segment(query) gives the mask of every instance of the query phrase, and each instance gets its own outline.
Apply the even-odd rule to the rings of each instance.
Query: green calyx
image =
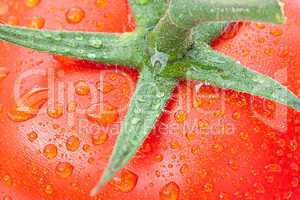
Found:
[[[190,79],[204,82],[224,88],[231,89],[267,98],[288,106],[300,111],[300,99],[285,87],[271,78],[259,73],[252,71],[231,58],[216,52],[210,46],[211,42],[221,34],[229,23],[233,21],[247,20],[280,23],[284,22],[283,5],[279,0],[186,0],[129,0],[137,25],[136,31],[131,33],[116,34],[100,33],[43,31],[0,25],[0,39],[19,45],[41,51],[110,64],[125,65],[140,71],[140,76],[135,93],[129,106],[128,112],[123,122],[118,138],[108,165],[97,185],[91,192],[92,196],[96,195],[103,186],[126,165],[135,154],[146,138],[162,112],[176,85],[180,79]]]

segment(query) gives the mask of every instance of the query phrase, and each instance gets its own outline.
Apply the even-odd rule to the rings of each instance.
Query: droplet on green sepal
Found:
[[[88,55],[87,53],[87,57],[90,59],[96,59],[97,55],[93,53],[89,53]]]
[[[140,122],[140,119],[138,118],[133,118],[131,121],[131,123],[135,125],[136,124]]]
[[[164,96],[165,94],[163,92],[159,92],[155,95],[159,98],[165,97]]]
[[[151,64],[154,68],[155,67],[161,68],[166,66],[168,62],[169,58],[169,55],[166,54],[162,52],[156,51],[155,54],[154,53],[151,57]]]
[[[151,0],[136,0],[137,4],[144,5],[148,4],[150,1]]]
[[[81,41],[85,38],[84,37],[80,35],[81,36],[77,36],[76,35],[75,40]]]
[[[92,38],[89,40],[89,44],[93,47],[98,48],[102,47],[103,43],[102,40],[101,40],[97,38]]]
[[[53,40],[57,41],[61,41],[62,40],[62,36],[60,34],[56,34],[58,35],[53,36]]]

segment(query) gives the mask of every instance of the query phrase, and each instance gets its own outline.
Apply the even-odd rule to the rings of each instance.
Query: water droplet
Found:
[[[4,80],[8,75],[9,73],[8,69],[3,67],[0,67],[0,81]]]
[[[11,176],[9,175],[4,175],[2,179],[5,186],[10,187],[12,186],[13,182],[13,180]]]
[[[75,151],[80,147],[80,142],[79,138],[75,136],[72,136],[68,138],[66,142],[66,146],[67,150],[74,152]]]
[[[81,35],[79,35],[75,37],[76,40],[81,41],[85,38]]]
[[[183,175],[187,174],[189,171],[189,166],[186,164],[184,164],[180,169],[180,173]]]
[[[88,53],[87,56],[88,58],[93,60],[97,58],[97,55],[94,53]]]
[[[46,88],[36,88],[31,90],[22,96],[20,100],[8,111],[8,117],[12,120],[16,122],[22,122],[31,119],[37,115],[39,110],[42,106],[48,99],[48,89]]]
[[[108,0],[96,0],[96,6],[99,8],[105,8],[107,6],[108,2]]]
[[[160,200],[177,200],[179,199],[180,189],[178,185],[174,182],[171,182],[167,184],[160,190],[159,194],[160,198]]]
[[[141,108],[137,107],[134,109],[134,113],[139,114],[143,112],[143,110]]]
[[[219,195],[219,200],[231,200],[231,199],[230,195],[224,192],[220,192]]]
[[[191,141],[195,140],[197,135],[196,132],[192,132],[190,133],[186,133],[186,135],[185,135],[187,139],[187,140],[191,142]]]
[[[209,128],[209,123],[205,120],[200,119],[198,123],[198,127],[201,131],[206,130]]]
[[[50,195],[51,194],[54,192],[54,189],[52,185],[48,184],[47,184],[44,189],[44,191],[45,193]]]
[[[156,154],[154,158],[155,160],[155,161],[159,162],[163,161],[163,155],[159,154],[157,154],[157,156]]]
[[[232,118],[236,120],[239,120],[241,116],[240,112],[235,112],[232,114]]]
[[[298,172],[299,170],[299,166],[296,162],[292,162],[291,164],[290,162],[290,167],[293,171]]]
[[[145,143],[141,146],[140,151],[140,152],[145,153],[150,153],[152,150],[152,145],[148,142],[143,142]]]
[[[30,8],[36,7],[40,2],[40,0],[26,0],[25,3],[26,6]]]
[[[103,93],[106,94],[110,92],[114,89],[114,86],[112,84],[105,82],[97,82],[96,86],[98,90],[99,90]]]
[[[57,164],[55,172],[58,176],[62,178],[66,178],[72,175],[74,167],[70,163],[66,162],[61,162]]]
[[[206,183],[203,187],[203,191],[209,193],[213,192],[214,188],[213,184],[209,183]]]
[[[93,47],[98,48],[102,47],[103,43],[101,39],[96,38],[92,38],[89,40],[89,44]]]
[[[161,105],[160,103],[159,103],[155,103],[152,105],[152,109],[155,110],[162,110],[160,109]]]
[[[160,177],[161,175],[160,171],[156,170],[155,173],[156,177]]]
[[[99,133],[97,133],[92,135],[92,143],[95,145],[101,145],[103,144],[108,140],[109,136],[107,133],[103,132]]]
[[[272,183],[274,182],[274,176],[265,176],[266,182],[271,184]]]
[[[48,159],[52,159],[56,157],[58,152],[58,150],[56,146],[57,145],[51,144],[49,144],[45,146],[43,150],[43,155]]]
[[[140,118],[133,118],[131,121],[132,124],[135,125],[139,123],[141,121]]]
[[[82,148],[83,148],[83,151],[88,153],[89,152],[91,151],[91,146],[88,144],[84,144]]]
[[[282,35],[283,33],[282,29],[278,27],[274,27],[270,32],[270,34],[276,37],[278,37]]]
[[[200,178],[203,179],[208,175],[208,173],[206,169],[200,169],[198,172]]]
[[[291,140],[289,143],[289,149],[294,152],[298,149],[298,144],[297,140]]]
[[[67,107],[67,111],[70,113],[75,112],[77,107],[77,103],[75,102],[70,102]]]
[[[95,159],[91,157],[89,158],[88,159],[88,163],[92,165],[95,164]]]
[[[58,32],[59,33],[54,34],[56,35],[54,37],[50,32],[49,34],[51,35],[51,39],[52,39],[56,41],[61,41],[63,38],[63,34]],[[65,50],[68,51],[70,51],[70,49]]]
[[[121,172],[121,173],[120,177],[115,177],[112,182],[112,185],[118,190],[125,193],[130,192],[134,189],[136,185],[138,180],[138,176],[134,173],[128,170],[124,169]]]
[[[11,196],[7,195],[4,195],[2,199],[3,200],[13,200]]]
[[[151,57],[151,64],[153,67],[157,67],[162,68],[166,66],[168,62],[169,58],[170,57],[166,54],[165,53],[156,51],[155,54],[154,53]]]
[[[53,35],[49,32],[44,32],[42,33],[44,37],[48,38],[53,39]]]
[[[264,194],[265,193],[265,189],[263,185],[258,183],[255,183],[254,186],[256,193],[260,194]]]
[[[257,23],[256,26],[258,29],[264,29],[266,27],[265,24],[259,23]]]
[[[80,184],[78,182],[75,182],[71,183],[71,185],[75,190],[79,190],[80,188]]]
[[[34,16],[29,22],[28,27],[36,29],[42,29],[44,27],[45,23],[45,19],[42,17],[38,16]]]
[[[76,94],[81,96],[85,96],[90,94],[90,87],[86,81],[78,81],[75,85],[75,90]]]
[[[29,133],[28,132],[27,137],[30,142],[34,142],[38,137],[38,134],[34,131],[33,131]]]
[[[172,149],[179,149],[181,147],[180,143],[176,140],[172,140],[174,141],[171,141],[170,145]]]
[[[283,199],[285,200],[287,200],[291,199],[292,195],[293,197],[293,192],[291,191],[287,191],[289,192],[285,192],[283,195]]]
[[[265,49],[264,53],[268,56],[272,56],[274,52],[274,49],[272,48],[269,48]],[[257,80],[261,83],[264,83],[263,80]]]
[[[283,139],[281,138],[276,141],[276,142],[279,147],[284,148],[286,145],[286,141]]]
[[[50,107],[48,107],[47,112],[48,116],[52,118],[56,118],[54,119],[60,118],[63,114],[63,105],[59,103],[56,103],[55,106],[56,107],[54,107],[50,105]]]
[[[195,155],[199,153],[200,153],[200,147],[195,146],[191,148],[191,153]]]
[[[177,111],[174,116],[176,122],[179,123],[183,123],[185,120],[186,122],[187,116],[186,112],[182,111]]]
[[[145,5],[149,3],[151,1],[149,0],[136,0],[137,3],[141,5]]]
[[[104,103],[100,104],[95,104],[88,108],[86,112],[88,120],[89,120],[92,122],[97,122],[99,125],[104,126],[108,126],[118,121],[119,115],[118,111],[112,106],[107,103]]]
[[[222,144],[214,144],[213,147],[214,151],[218,153],[219,153],[223,152],[224,148],[224,145]]]
[[[166,95],[162,92],[159,92],[155,95],[159,98],[162,98]]]
[[[298,187],[299,183],[299,179],[297,177],[293,177],[291,181],[291,186],[295,188]]]
[[[68,23],[73,24],[77,24],[81,22],[85,16],[85,12],[80,8],[78,8],[74,7],[76,8],[71,8],[67,11],[66,15],[66,19]]]
[[[32,174],[37,175],[38,173],[38,168],[34,166],[33,168],[32,166]]]
[[[249,134],[245,132],[240,132],[239,135],[242,140],[247,141],[249,138]]]
[[[275,163],[271,163],[273,164],[266,165],[265,168],[268,172],[275,173],[281,173],[282,171],[282,169],[280,165]]]
[[[229,163],[229,166],[232,170],[237,171],[239,169],[239,165],[238,162],[237,162],[234,160],[229,160],[228,165]]]

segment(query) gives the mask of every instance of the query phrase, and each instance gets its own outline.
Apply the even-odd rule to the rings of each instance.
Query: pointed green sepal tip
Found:
[[[136,87],[135,93],[130,103],[128,111],[124,120],[123,121],[122,126],[111,156],[110,160],[106,169],[105,169],[101,179],[96,186],[90,193],[92,196],[98,193],[102,187],[122,169],[135,155],[138,150],[144,142],[146,138],[149,134],[163,111],[166,103],[170,98],[177,83],[177,79],[169,79],[161,77],[154,73],[150,68],[150,66],[146,66],[140,73],[140,78]]]
[[[134,66],[139,66],[143,59],[143,55],[139,54],[142,50],[144,41],[135,33],[105,33],[87,32],[55,31],[50,31],[14,26],[0,24],[0,41],[2,40],[21,46],[40,51],[87,60],[110,64],[125,65],[134,68],[139,68]]]
[[[100,180],[96,185],[90,192],[90,196],[93,197],[97,195],[101,189],[101,188],[105,186],[106,182],[107,184],[108,182],[109,181],[111,177],[110,178],[110,174],[112,174],[112,172],[108,173],[106,173],[102,176]],[[107,169],[106,172],[108,171]]]

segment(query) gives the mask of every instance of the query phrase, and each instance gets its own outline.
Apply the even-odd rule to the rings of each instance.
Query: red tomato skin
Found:
[[[296,200],[300,198],[299,185],[299,153],[300,113],[284,106],[252,96],[205,85],[199,89],[198,83],[190,81],[182,81],[178,86],[173,96],[159,122],[136,156],[116,178],[101,190],[97,199],[114,200],[155,200],[170,196],[179,200],[220,199],[289,199]],[[5,43],[0,41],[0,67],[9,68],[9,75],[0,82],[0,97],[0,103],[3,110],[0,114],[0,198],[27,200],[53,199],[57,200],[74,199],[91,199],[88,194],[97,181],[106,165],[131,96],[132,96],[138,76],[138,72],[121,67],[116,71],[115,67],[70,59],[37,52]],[[215,49],[236,59],[248,67],[271,76],[289,87],[295,94],[299,94],[300,86],[299,58],[300,30],[300,1],[286,0],[287,24],[282,26],[251,23],[244,23],[232,37],[219,38],[214,45]],[[32,8],[26,7],[23,1],[11,0],[0,0],[0,20],[26,26],[34,16],[44,17],[45,23],[42,29],[114,32],[134,31],[134,24],[129,15],[130,9],[126,0],[108,1],[105,7],[97,7],[94,0],[83,1],[77,0],[52,1],[41,0],[37,6]],[[16,90],[20,89],[20,96],[26,94],[34,88],[49,88],[50,101],[63,104],[63,114],[58,118],[49,117],[47,110],[51,104],[45,103],[36,117],[23,122],[15,122],[9,119],[7,113],[15,104]],[[118,122],[104,126],[88,121],[84,111],[91,104],[98,101],[102,104],[114,106],[119,111]],[[81,8],[85,13],[84,17],[78,24],[68,23],[65,14],[71,8]],[[76,95],[73,89],[79,80],[86,81],[92,92],[85,96]],[[66,144],[71,135],[78,137],[80,142],[78,149],[74,151],[69,151]],[[72,174],[67,167],[56,172],[58,163],[67,162],[73,166]],[[102,137],[97,142],[93,141],[93,134],[108,133],[108,138]],[[51,148],[47,154],[45,148],[49,143],[57,147],[57,156]],[[2,5],[8,5],[9,12],[1,14]],[[76,102],[77,112],[70,112],[73,103]],[[103,79],[103,84],[99,90],[96,83]],[[162,190],[172,183],[171,191]],[[50,151],[55,158],[47,159]]]

